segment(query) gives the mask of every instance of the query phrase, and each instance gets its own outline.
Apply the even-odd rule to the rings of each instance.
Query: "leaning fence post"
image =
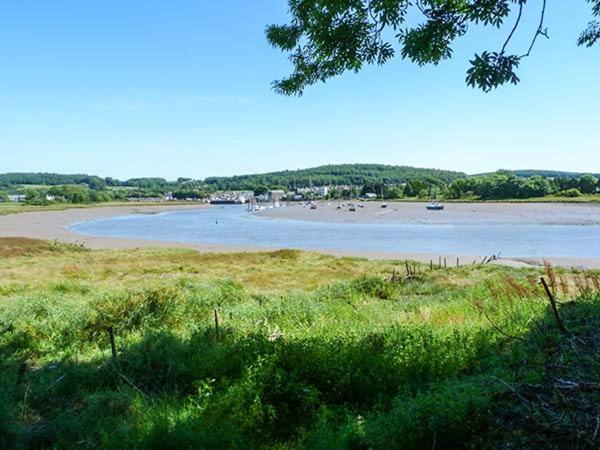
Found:
[[[117,359],[117,354],[115,340],[114,332],[114,328],[111,326],[112,327],[108,327],[108,331],[110,344],[112,357],[115,362]]]
[[[216,340],[219,341],[219,322],[218,315],[218,311],[215,307],[214,312],[215,330],[215,332]]]
[[[551,304],[551,306],[559,328],[563,334],[569,334],[564,324],[561,319],[556,305],[556,301],[554,296],[551,291],[544,277],[541,277],[541,282],[545,290]]]

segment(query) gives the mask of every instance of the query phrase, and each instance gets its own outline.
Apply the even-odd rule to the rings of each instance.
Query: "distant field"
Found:
[[[0,202],[0,215],[16,214],[17,213],[41,211],[58,211],[67,209],[80,208],[108,207],[123,206],[135,207],[136,206],[154,206],[167,204],[170,205],[189,205],[190,202],[171,201],[167,203],[153,202],[133,202],[110,202],[102,203],[80,204],[76,204],[58,203],[40,206],[28,205],[23,203],[9,202]]]
[[[71,187],[82,186],[81,184],[64,184],[54,185],[32,184],[21,184],[16,186],[18,190],[35,189],[48,189],[54,187],[73,186]]]

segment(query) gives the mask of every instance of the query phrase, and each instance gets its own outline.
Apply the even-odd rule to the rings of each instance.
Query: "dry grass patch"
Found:
[[[50,244],[46,241],[33,239],[14,237],[9,238],[0,238],[0,257],[11,257],[41,253],[49,250]]]
[[[243,284],[247,289],[259,291],[286,291],[290,289],[312,290],[323,285],[353,278],[365,274],[389,276],[395,266],[393,261],[371,261],[359,258],[342,258],[294,250],[283,250],[271,252],[239,253],[199,253],[193,250],[172,249],[103,250],[82,252],[77,248],[61,248],[60,252],[54,251],[54,244],[43,241],[32,240],[29,244],[10,245],[10,253],[15,258],[0,260],[0,279],[12,285],[37,287],[74,279],[84,282],[91,282],[104,287],[115,287],[156,281],[162,279],[187,279],[199,281],[218,278],[232,280]],[[8,254],[9,245],[4,245]]]

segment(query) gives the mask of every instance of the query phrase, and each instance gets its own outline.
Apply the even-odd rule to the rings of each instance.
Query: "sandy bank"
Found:
[[[451,218],[456,223],[467,223],[477,217],[496,223],[512,219],[518,223],[561,223],[582,225],[600,223],[600,206],[593,205],[503,204],[452,204],[442,214],[425,210],[424,205],[415,203],[391,203],[387,209],[382,209],[379,204],[369,203],[355,213],[336,209],[335,203],[329,206],[323,205],[315,211],[298,205],[285,208],[267,210],[259,213],[267,217],[300,220],[311,220],[352,223],[447,223]],[[135,214],[149,214],[170,211],[207,208],[207,205],[155,205],[157,206],[108,207],[32,212],[0,216],[0,237],[24,237],[58,241],[83,245],[92,249],[127,249],[145,247],[170,248],[188,248],[204,252],[268,251],[274,250],[247,246],[230,246],[185,242],[159,241],[139,239],[103,237],[78,234],[67,229],[68,225],[84,221]],[[436,264],[445,259],[448,266],[456,265],[457,255],[439,254],[359,251],[344,251],[332,249],[320,252],[340,256],[355,256],[373,259],[408,259],[426,263],[432,262]],[[600,258],[548,258],[553,264],[566,267],[589,268],[600,268]],[[516,267],[523,267],[543,264],[543,258],[502,259],[499,263]],[[481,261],[485,255],[460,256],[460,265],[466,265]]]
[[[339,202],[321,202],[315,210],[297,203],[284,208],[269,209],[258,212],[260,216],[272,218],[340,223],[385,223],[408,224],[515,224],[596,225],[600,224],[600,204],[535,203],[447,203],[443,211],[430,211],[425,208],[426,203],[406,202],[389,202],[387,208],[382,208],[380,202],[365,202],[352,213],[347,204],[338,209]]]

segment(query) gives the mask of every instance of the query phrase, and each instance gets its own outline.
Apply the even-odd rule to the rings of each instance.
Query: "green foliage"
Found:
[[[579,189],[575,188],[570,188],[565,190],[558,192],[557,194],[558,196],[563,197],[570,198],[574,198],[579,197],[583,195]]]
[[[420,198],[480,199],[484,200],[537,198],[552,195],[571,189],[577,189],[583,194],[590,195],[600,192],[600,182],[597,175],[564,172],[528,170],[514,171],[500,171],[496,173],[468,176],[460,172],[374,164],[344,164],[323,166],[307,169],[225,177],[210,177],[202,181],[180,178],[173,183],[160,178],[143,178],[121,181],[110,178],[101,179],[97,177],[82,175],[33,174],[0,174],[0,184],[7,183],[8,191],[23,193],[27,196],[26,203],[31,205],[72,204],[89,204],[134,199],[161,198],[169,191],[178,200],[206,198],[216,191],[244,190],[259,195],[274,189],[293,191],[298,188],[329,186],[329,199],[351,199],[367,193],[375,193],[379,199],[382,193],[385,199]],[[24,185],[10,184],[23,181],[43,183],[36,185]],[[305,200],[315,198],[316,194],[308,192],[303,194]],[[81,184],[58,184],[65,181],[81,181]]]
[[[452,57],[452,43],[477,25],[498,28],[504,24],[512,13],[517,17],[499,51],[485,51],[475,56],[467,73],[467,84],[487,92],[508,82],[516,84],[519,80],[515,72],[522,60],[530,55],[539,37],[549,37],[544,25],[546,1],[541,11],[527,11],[527,1],[499,0],[426,0],[415,2],[404,0],[288,0],[290,20],[288,24],[267,26],[266,37],[270,44],[290,54],[293,71],[288,77],[273,83],[275,91],[287,95],[301,95],[306,87],[350,71],[357,72],[368,64],[382,65],[395,56],[398,46],[402,57],[420,65],[435,64]],[[531,14],[536,15],[537,28],[530,30],[531,38],[522,44],[525,51],[521,54],[509,54],[506,50],[518,28],[522,26],[522,18]],[[600,40],[599,21],[592,21],[579,39],[578,44],[590,46]],[[600,17],[600,3],[596,0],[589,0],[593,5],[593,17]]]
[[[226,177],[210,177],[205,180],[206,184],[218,190],[259,190],[267,187],[273,189],[277,186],[283,186],[288,189],[303,188],[311,186],[359,186],[368,185],[379,194],[381,185],[396,185],[417,180],[425,180],[425,182],[443,184],[465,175],[459,172],[417,168],[402,166],[395,166],[372,164],[343,164],[341,165],[327,165],[314,168],[289,171],[274,172],[263,174]]]
[[[90,188],[102,190],[105,186],[104,180],[96,176],[92,176],[81,174],[75,174],[69,175],[50,173],[6,173],[0,175],[0,185],[10,186],[25,185],[44,185],[48,186],[65,185],[75,185],[84,184],[89,186]]]
[[[577,192],[581,193],[594,194],[599,186],[598,179],[590,175],[583,175],[579,178],[569,177],[547,178],[536,174],[526,178],[520,177],[509,171],[499,171],[495,174],[475,176],[456,180],[448,186],[448,197],[456,199],[474,197],[485,200],[539,198],[555,194],[566,197],[576,197]]]
[[[456,448],[456,443],[481,449],[486,436],[512,429],[497,422],[503,413],[518,411],[520,402],[505,385],[493,380],[538,382],[546,377],[546,352],[559,348],[562,364],[582,364],[592,380],[597,372],[598,356],[587,346],[588,357],[573,353],[573,345],[597,330],[600,299],[594,292],[597,274],[576,275],[586,293],[574,303],[562,306],[561,313],[577,339],[560,341],[542,291],[528,279],[539,272],[484,266],[429,271],[420,266],[419,276],[392,282],[380,275],[363,275],[306,290],[275,291],[248,288],[235,281],[214,277],[203,281],[177,276],[177,270],[159,270],[134,283],[115,284],[124,274],[117,272],[106,286],[78,276],[68,282],[56,280],[0,292],[0,442],[2,448],[68,448],[78,446],[102,448]],[[303,262],[307,256],[294,250],[267,254],[260,265]],[[177,253],[177,267],[200,264],[195,253]],[[112,362],[107,327],[114,327],[119,360]],[[314,259],[322,266],[350,263],[356,272],[359,260]],[[10,267],[33,263],[33,256],[15,256]],[[146,270],[137,256],[124,271]],[[82,262],[79,252],[60,257]],[[241,264],[242,257],[235,256],[241,270],[256,270]],[[219,322],[219,333],[214,329],[215,308]],[[160,263],[160,255],[153,255],[152,266]],[[116,266],[119,255],[108,255]]]
[[[596,44],[600,39],[600,21],[597,19],[600,18],[600,0],[587,0],[592,6],[592,12],[594,19],[589,23],[587,28],[583,31],[578,40],[578,45],[583,46],[590,47]]]
[[[351,284],[351,288],[358,293],[374,298],[387,299],[392,299],[396,291],[394,284],[388,282],[380,277],[370,276],[363,276],[354,280]]]

